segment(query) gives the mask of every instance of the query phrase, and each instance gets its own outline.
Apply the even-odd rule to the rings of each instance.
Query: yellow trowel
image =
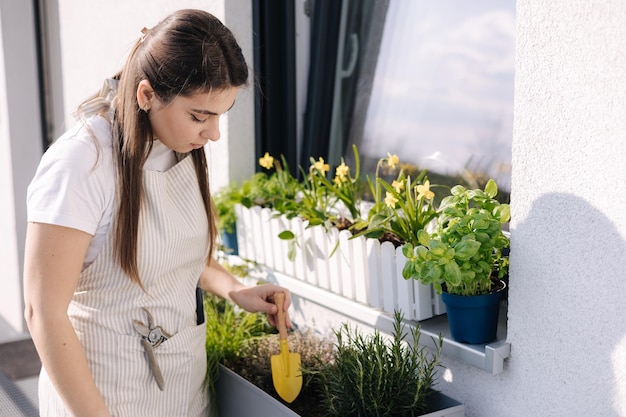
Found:
[[[289,403],[293,402],[299,394],[302,387],[301,358],[299,353],[292,353],[289,351],[285,312],[283,310],[285,294],[281,292],[274,294],[274,300],[278,310],[276,323],[279,333],[280,354],[271,356],[271,365],[273,384],[277,392],[282,399]]]

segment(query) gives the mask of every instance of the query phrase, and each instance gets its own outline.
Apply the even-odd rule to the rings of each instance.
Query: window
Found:
[[[513,106],[514,52],[514,2],[489,0],[467,2],[463,1],[432,2],[428,1],[392,0],[389,6],[367,114],[359,147],[368,154],[379,156],[389,152],[398,154],[405,160],[434,172],[447,175],[461,173],[466,180],[486,175],[495,179],[505,189],[510,189],[510,171]]]
[[[299,144],[297,159],[302,166],[308,166],[309,157],[322,157],[332,165],[338,165],[343,156],[351,166],[351,145],[356,144],[360,151],[362,172],[373,173],[378,160],[390,153],[398,154],[402,161],[420,170],[426,168],[432,184],[455,184],[462,182],[469,186],[483,186],[489,177],[496,179],[504,200],[509,200],[513,98],[515,9],[514,0],[444,0],[436,2],[426,0],[294,0],[296,49],[296,76],[276,79],[278,88],[291,88],[295,79],[297,97],[277,119],[279,127],[288,123],[283,118],[296,117]],[[502,372],[504,359],[510,355],[510,346],[506,341],[506,311],[501,311],[497,341],[484,345],[467,345],[453,342],[447,333],[447,318],[443,315],[420,321],[421,330],[430,336],[444,335],[444,354],[494,373]],[[379,326],[388,326],[380,312],[344,297],[332,298],[326,290],[312,288],[287,274],[275,273],[276,279],[296,293],[322,305],[331,299],[332,309],[356,320]],[[292,148],[291,136],[268,130],[266,142],[287,141]],[[267,62],[289,56],[293,52],[287,44],[283,54],[268,58]],[[269,29],[286,31],[281,25],[268,24]],[[259,155],[267,149],[258,149]]]
[[[459,0],[436,2],[425,0],[390,0],[387,7],[352,1],[343,16],[345,28],[339,50],[343,57],[335,74],[335,90],[342,93],[333,100],[333,113],[339,115],[341,128],[331,127],[329,160],[336,165],[339,157],[331,152],[337,148],[350,160],[350,144],[357,144],[366,171],[388,152],[399,155],[402,161],[428,171],[432,183],[454,184],[460,181],[470,186],[482,186],[488,178],[495,178],[506,200],[510,189],[510,174],[513,107],[515,0],[479,0],[470,2]],[[345,69],[354,58],[354,47],[358,47],[358,67],[346,76]]]
[[[339,21],[337,56],[334,69],[334,94],[332,98],[332,123],[326,137],[330,138],[326,157],[332,165],[337,165],[341,156],[350,161],[352,143],[359,147],[362,171],[372,173],[378,160],[390,153],[399,155],[402,162],[427,170],[431,183],[453,185],[461,182],[471,187],[482,187],[489,178],[494,178],[499,185],[501,201],[509,201],[513,111],[515,42],[515,0],[448,0],[435,2],[427,0],[352,1],[344,0]],[[434,337],[440,334],[445,336],[444,351],[447,355],[494,373],[502,372],[503,360],[510,355],[510,346],[506,341],[506,304],[503,303],[497,340],[486,345],[466,345],[453,342],[449,336],[446,316],[440,316],[420,322],[422,331]],[[352,316],[363,321],[364,313],[359,312]],[[312,66],[316,64],[312,53]],[[309,79],[309,86],[316,84]],[[322,143],[326,138],[317,137]]]

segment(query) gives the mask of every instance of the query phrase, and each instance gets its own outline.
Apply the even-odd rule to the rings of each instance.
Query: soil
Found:
[[[248,372],[240,370],[234,370],[247,380],[263,390],[284,405],[302,417],[322,417],[326,415],[321,405],[321,400],[315,389],[309,386],[304,381],[300,394],[292,403],[288,403],[281,399],[273,387],[271,380],[271,375],[257,375],[253,379]]]
[[[225,365],[282,403],[296,413],[303,417],[321,417],[326,415],[318,389],[319,382],[310,374],[303,372],[303,384],[300,394],[292,403],[287,403],[279,397],[274,388],[272,380],[270,357],[278,353],[278,335],[271,335],[267,337],[256,339],[238,359],[225,363]],[[289,345],[291,350],[300,353],[303,369],[315,370],[318,359],[324,363],[333,359],[333,345],[331,341],[318,337],[311,330],[302,332],[289,332]]]
[[[402,246],[406,242],[398,237],[397,235],[389,231],[385,231],[378,239],[380,243],[387,242],[391,242],[395,248]],[[356,230],[351,228],[353,224],[347,219],[344,218],[339,220],[334,226],[339,230],[350,230],[354,234],[361,233],[363,229]]]
[[[326,415],[321,406],[321,401],[315,393],[303,386],[303,388],[299,396],[290,404],[283,401],[274,391],[270,393],[273,397],[282,402],[283,404],[302,417],[322,417]]]
[[[384,232],[382,236],[378,239],[381,243],[386,241],[390,242],[395,246],[393,247],[397,248],[401,246],[405,243],[405,241],[401,239],[396,235],[392,233],[388,232]]]

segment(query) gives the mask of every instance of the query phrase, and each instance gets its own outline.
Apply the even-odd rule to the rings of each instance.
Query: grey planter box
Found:
[[[226,367],[220,365],[220,375],[216,385],[216,390],[218,405],[219,417],[262,417],[266,416],[271,417],[298,417],[300,416],[267,393]]]
[[[219,417],[299,417],[299,415],[265,392],[226,367],[220,366],[220,376],[216,385]],[[435,391],[431,397],[432,404],[431,411],[421,417],[465,417],[464,405],[453,399],[439,392]]]

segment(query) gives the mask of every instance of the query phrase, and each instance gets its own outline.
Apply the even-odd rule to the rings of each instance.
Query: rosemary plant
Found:
[[[427,399],[436,381],[442,342],[440,337],[434,352],[419,346],[420,329],[416,328],[411,331],[411,343],[407,342],[401,313],[396,312],[394,316],[394,330],[391,339],[387,339],[377,331],[365,337],[345,323],[335,333],[337,338],[336,351],[334,361],[322,363],[311,372],[321,379],[322,395],[325,408],[330,416],[352,416],[368,417],[381,416],[419,416],[426,411]]]

